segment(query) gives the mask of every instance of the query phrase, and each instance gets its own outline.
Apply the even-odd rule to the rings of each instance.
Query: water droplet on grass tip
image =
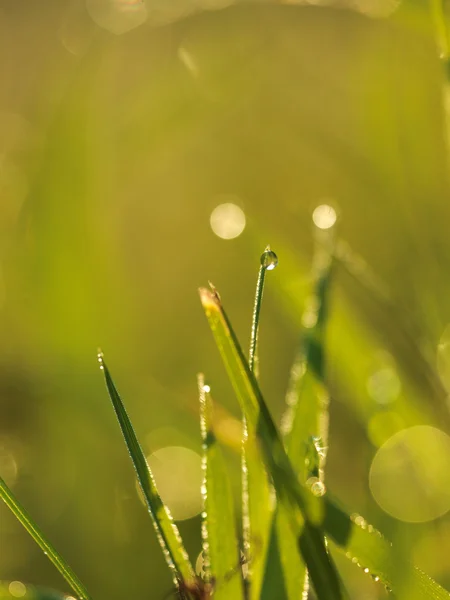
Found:
[[[277,266],[278,262],[278,258],[275,252],[271,251],[269,246],[266,249],[261,256],[261,259],[260,259],[262,267],[269,271],[274,269]]]

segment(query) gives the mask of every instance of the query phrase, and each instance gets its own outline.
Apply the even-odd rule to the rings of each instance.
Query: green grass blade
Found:
[[[292,464],[303,482],[325,491],[323,487],[325,455],[325,451],[321,450],[316,472],[312,473],[309,455],[312,443],[307,443],[313,436],[321,439],[322,447],[326,446],[328,431],[328,396],[324,382],[324,335],[327,312],[327,298],[332,264],[331,253],[320,245],[316,252],[313,271],[314,279],[314,291],[308,302],[304,315],[301,347],[293,366],[286,400],[287,409],[282,421],[286,448]],[[284,583],[285,595],[288,600],[296,600],[299,596],[299,589],[303,589],[303,595],[307,597],[309,582],[306,566],[301,556],[295,552],[296,540],[290,529],[284,507],[279,505],[275,513],[269,554],[273,557],[279,556]],[[274,576],[274,560],[270,559],[267,563],[262,600],[269,599],[276,592],[278,578]]]
[[[272,600],[273,598],[291,600],[299,600],[299,598],[307,598],[308,590],[308,575],[304,559],[298,551],[297,539],[290,526],[289,514],[285,505],[278,503],[271,525],[271,535],[266,562],[266,566],[260,600]]]
[[[379,581],[393,591],[398,600],[450,600],[450,593],[421,571],[397,555],[391,544],[371,525],[361,516],[356,514],[350,516],[334,501],[327,495],[324,502],[326,507],[324,525],[325,533],[334,546],[348,558],[358,565],[375,580]]]
[[[275,504],[275,495],[270,482],[258,442],[255,429],[248,423],[244,414],[243,421],[242,469],[243,511],[243,530],[245,555],[250,559],[247,575],[250,600],[259,600],[263,586],[266,561],[271,534],[271,526]],[[277,266],[278,260],[276,254],[267,246],[261,256],[256,288],[252,320],[248,367],[258,379],[259,366],[258,349],[258,340],[260,315],[266,272],[272,270]],[[280,594],[280,588],[278,588],[278,600],[283,600]],[[272,555],[272,561],[276,561],[276,557]]]
[[[276,487],[281,478],[282,499],[288,498],[286,504],[290,527],[296,531],[300,530],[298,514],[294,523],[291,511],[295,511],[293,504],[298,503],[307,519],[308,534],[302,541],[302,553],[308,566],[313,584],[322,573],[313,573],[312,566],[322,572],[321,560],[311,555],[311,550],[317,549],[321,553],[321,533],[317,528],[318,519],[322,522],[324,533],[347,558],[361,565],[364,571],[392,590],[398,599],[405,600],[450,600],[450,593],[414,566],[399,558],[389,542],[359,515],[349,515],[334,502],[328,493],[322,498],[311,497],[319,505],[311,505],[307,498],[310,493],[302,486],[292,479],[292,467],[283,449],[274,425],[267,411],[256,381],[249,370],[230,324],[216,293],[203,289],[199,291],[209,323],[241,405],[245,405],[249,420],[260,420],[259,437],[269,469],[273,474]],[[315,589],[319,598],[326,597],[327,591],[319,590]],[[283,490],[287,485],[296,489]],[[263,416],[259,419],[258,405]],[[323,573],[328,568],[323,565]],[[267,455],[272,450],[273,456]]]
[[[153,476],[125,408],[112,379],[101,352],[99,352],[98,359],[105,378],[107,389],[111,400],[131,459],[150,515],[165,558],[173,577],[174,583],[178,586],[179,582],[193,582],[195,578],[194,572],[184,547],[178,530],[172,519],[169,509],[165,506],[157,490]]]
[[[21,505],[2,478],[0,476],[0,497],[35,541],[44,553],[59,571],[74,592],[80,600],[91,600],[91,597],[84,586],[69,566],[45,537],[39,528],[34,522],[27,512]]]
[[[239,545],[236,533],[236,521],[231,486],[223,455],[216,438],[213,426],[213,405],[209,386],[205,385],[203,374],[198,374],[198,380],[203,450],[203,457],[204,479],[202,490],[204,510],[202,529],[204,568],[207,581],[215,580],[217,584],[214,593],[215,600],[228,600],[232,598],[238,600],[243,600],[244,594],[242,577],[240,573],[235,573],[236,569],[240,569]]]
[[[315,263],[315,290],[308,303],[303,317],[302,346],[293,367],[286,401],[288,408],[283,420],[283,431],[288,454],[296,471],[305,479],[308,475],[305,465],[308,449],[307,441],[313,436],[321,438],[324,447],[328,444],[328,403],[329,399],[325,379],[325,331],[328,312],[328,296],[333,262],[331,254],[319,248]],[[322,461],[319,467],[319,474],[323,477],[325,453],[321,452]]]
[[[244,431],[242,463],[243,491],[243,518],[244,550],[249,562],[247,573],[247,579],[249,586],[249,599],[258,600],[260,596],[263,584],[264,572],[270,537],[270,531],[275,501],[274,494],[269,481],[265,465],[257,439],[254,428],[247,424]],[[282,600],[281,596],[277,597]]]
[[[200,289],[200,296],[207,318],[236,394],[248,423],[257,433],[268,471],[272,477],[279,501],[286,504],[291,529],[295,532],[300,550],[306,562],[319,600],[344,597],[343,589],[336,570],[327,552],[322,534],[317,525],[321,521],[323,504],[306,489],[301,486],[284,449],[283,444],[259,389],[257,382],[246,361],[230,323],[224,311],[217,293],[206,289]]]

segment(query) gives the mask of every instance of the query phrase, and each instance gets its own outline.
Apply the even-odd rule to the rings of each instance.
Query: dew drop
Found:
[[[369,572],[369,568],[365,567],[363,571],[364,571],[364,573],[368,574]]]
[[[203,387],[203,391],[206,393],[210,393],[211,389],[211,388],[208,384],[204,384]]]
[[[260,260],[263,268],[269,271],[275,269],[278,263],[278,258],[276,254],[271,250],[269,246],[267,247],[261,256]]]
[[[326,488],[324,483],[316,477],[310,477],[306,482],[306,483],[310,488],[311,492],[316,496],[319,497],[323,496],[326,492]]]

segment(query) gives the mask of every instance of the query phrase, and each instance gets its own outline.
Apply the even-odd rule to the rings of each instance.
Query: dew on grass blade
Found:
[[[314,496],[320,497],[324,495],[326,492],[326,488],[324,483],[316,477],[310,477],[306,482],[306,484],[310,489]]]
[[[260,259],[261,265],[263,268],[269,271],[275,269],[278,264],[278,258],[276,254],[270,248],[270,246],[267,246]]]

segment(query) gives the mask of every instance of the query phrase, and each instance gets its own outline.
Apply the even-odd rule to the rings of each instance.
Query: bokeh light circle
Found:
[[[100,27],[116,35],[121,35],[141,25],[147,20],[148,14],[147,8],[145,0],[86,0],[86,8],[92,20]]]
[[[246,224],[246,220],[244,212],[238,205],[231,202],[226,202],[215,207],[210,216],[210,225],[213,232],[220,238],[228,240],[236,238],[244,231]]]
[[[186,447],[180,446],[167,446],[157,450],[148,457],[148,461],[156,482],[157,487],[163,501],[169,508],[173,518],[178,521],[192,518],[202,511],[202,500],[200,490],[203,478],[200,455]]]
[[[393,517],[402,521],[419,523],[433,520],[445,514],[450,508],[450,437],[444,432],[437,428],[429,426],[415,426],[398,432],[379,448],[372,462],[369,475],[369,484],[373,496],[381,508]]]
[[[337,215],[335,210],[332,206],[325,204],[316,207],[313,212],[312,218],[315,225],[320,229],[329,229],[335,225],[337,219]]]
[[[9,584],[8,589],[9,593],[12,597],[17,598],[21,598],[25,596],[27,592],[27,588],[26,587],[22,582],[18,581],[13,581]]]

